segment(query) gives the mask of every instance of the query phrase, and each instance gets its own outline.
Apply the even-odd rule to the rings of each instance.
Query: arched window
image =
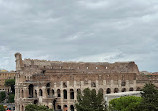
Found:
[[[65,82],[63,82],[63,87],[66,88],[67,87],[67,83]]]
[[[67,90],[63,90],[63,93],[64,99],[67,99]]]
[[[124,88],[123,87],[122,92],[126,92],[126,88]]]
[[[134,90],[132,86],[129,90],[129,91],[133,91]]]
[[[61,109],[61,106],[59,105],[57,105],[57,109]]]
[[[103,95],[103,89],[101,87],[98,92],[102,93]]]
[[[41,88],[39,91],[39,96],[43,96],[43,93]]]
[[[34,100],[34,104],[38,104],[38,100]]]
[[[119,91],[118,87],[117,89],[116,87],[114,90],[114,93],[118,93]]]
[[[29,87],[29,98],[33,98],[33,88],[34,88],[33,84],[30,84]]]
[[[48,89],[50,87],[50,83],[47,83],[46,86]]]
[[[70,99],[74,99],[74,90],[72,89],[70,89]]]
[[[96,87],[96,83],[95,82],[91,82],[91,87]]]
[[[47,89],[47,94],[49,98],[50,96],[50,89]]]
[[[106,93],[109,94],[111,93],[111,89],[109,88],[107,88]]]
[[[72,104],[70,107],[70,111],[74,111],[74,106]]]
[[[61,97],[60,93],[60,89],[58,89],[57,92],[57,96],[60,97]]]
[[[77,89],[77,94],[81,93],[81,89]]]
[[[46,86],[47,92],[47,96],[50,97],[50,83],[47,83]]]

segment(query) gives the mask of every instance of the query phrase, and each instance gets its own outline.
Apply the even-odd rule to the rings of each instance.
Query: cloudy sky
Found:
[[[44,59],[50,60],[71,61],[89,61],[96,62],[94,61],[105,62],[128,61],[135,61],[138,66],[140,71],[145,70],[152,72],[158,71],[158,0],[0,0],[0,69],[15,70],[15,62],[14,53],[19,52],[23,54],[23,58]]]

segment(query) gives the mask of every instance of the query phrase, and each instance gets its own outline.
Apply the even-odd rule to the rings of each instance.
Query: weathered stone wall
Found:
[[[104,94],[110,93],[114,93],[128,91],[132,91],[137,89],[136,80],[137,75],[139,75],[139,71],[137,65],[133,62],[118,62],[114,63],[100,62],[72,62],[51,61],[41,60],[36,60],[28,59],[22,60],[22,57],[20,53],[15,53],[16,61],[16,67],[17,71],[16,80],[16,94],[15,99],[16,111],[24,111],[25,106],[30,103],[46,105],[51,108],[60,109],[64,109],[62,110],[68,109],[68,111],[73,108],[76,100],[77,91],[83,90],[86,88],[94,89],[98,92],[100,89]]]

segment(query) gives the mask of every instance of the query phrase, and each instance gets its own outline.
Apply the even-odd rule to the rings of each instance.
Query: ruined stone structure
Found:
[[[64,111],[74,111],[74,104],[76,101],[76,96],[78,91],[82,91],[86,88],[95,89],[98,93],[98,91],[102,91],[105,96],[105,94],[129,91],[139,90],[143,86],[137,87],[137,76],[139,76],[139,71],[137,65],[133,62],[118,62],[114,63],[100,62],[66,62],[54,61],[36,60],[28,59],[22,60],[22,57],[20,53],[15,53],[16,63],[16,67],[17,75],[16,73],[15,97],[15,101],[16,111],[24,111],[25,106],[30,103],[35,104],[39,104],[48,106],[50,108],[56,109],[61,109]]]
[[[5,92],[10,92],[11,90],[11,88],[10,87],[6,87],[5,84],[5,80],[10,79],[14,79],[16,74],[17,73],[13,71],[7,72],[9,71],[0,71],[0,90],[7,91]]]

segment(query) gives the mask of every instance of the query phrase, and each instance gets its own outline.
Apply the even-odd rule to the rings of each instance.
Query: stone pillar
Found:
[[[54,97],[57,97],[57,90],[56,83],[54,83]]]
[[[24,94],[24,98],[28,98],[29,96],[29,89],[26,87],[25,86],[23,92]]]
[[[47,98],[47,96],[46,87],[44,85],[42,88],[43,96],[43,98]]]
[[[77,90],[74,89],[74,100],[77,100]]]
[[[121,86],[121,80],[118,80],[118,85],[120,89]]]
[[[106,86],[106,80],[103,80],[103,85]]]
[[[96,88],[98,88],[99,87],[98,80],[96,80]]]
[[[136,90],[137,86],[136,88],[136,80],[133,80],[133,87],[134,85],[133,89]]]

